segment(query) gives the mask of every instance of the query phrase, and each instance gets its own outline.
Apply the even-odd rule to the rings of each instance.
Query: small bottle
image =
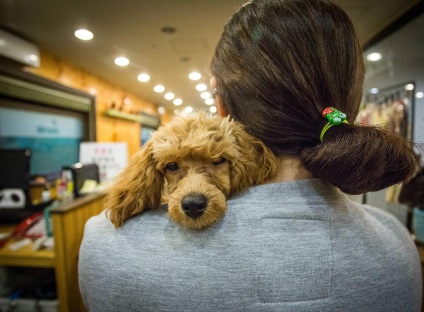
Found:
[[[65,171],[62,171],[62,173],[58,186],[58,197],[61,201],[62,200],[65,198],[66,194],[66,178]]]
[[[66,190],[67,196],[70,196],[68,197],[73,198],[74,194],[74,183],[73,179],[72,172],[71,170],[67,170],[66,173],[66,180],[67,182],[66,187],[67,185]]]
[[[45,202],[50,200],[51,196],[50,184],[46,183],[42,192],[41,195],[42,202]]]

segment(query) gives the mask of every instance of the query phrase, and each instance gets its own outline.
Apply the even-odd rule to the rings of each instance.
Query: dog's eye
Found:
[[[226,159],[221,157],[216,161],[212,162],[212,165],[217,166],[225,162],[226,160]]]
[[[165,168],[170,171],[175,171],[179,169],[179,167],[177,163],[173,162],[169,163],[168,163]]]

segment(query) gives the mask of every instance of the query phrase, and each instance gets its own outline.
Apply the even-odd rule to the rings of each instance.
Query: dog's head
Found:
[[[277,159],[263,143],[247,133],[242,125],[228,118],[211,117],[201,113],[196,115],[185,117],[178,117],[155,132],[144,148],[135,155],[107,196],[106,205],[110,219],[116,227],[122,226],[123,222],[146,209],[158,207],[163,192],[169,197],[168,208],[170,218],[189,228],[200,229],[210,225],[218,220],[226,213],[226,198],[252,185],[261,183],[273,176],[277,169]]]

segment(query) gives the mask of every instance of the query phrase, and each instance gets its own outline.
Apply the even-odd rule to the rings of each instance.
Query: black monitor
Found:
[[[0,190],[8,188],[9,189],[21,189],[27,191],[29,187],[30,162],[31,154],[31,149],[0,149]]]

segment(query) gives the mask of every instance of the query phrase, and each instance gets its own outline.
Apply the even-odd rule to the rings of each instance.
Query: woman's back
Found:
[[[368,311],[377,312],[420,311],[422,290],[420,264],[416,249],[405,228],[392,216],[378,209],[355,204],[335,188],[313,179],[256,186],[228,201],[228,212],[222,221],[203,231],[187,230],[168,220],[165,209],[147,212],[130,220],[120,229],[116,230],[104,214],[91,219],[87,224],[80,256],[80,285],[84,300],[90,311],[298,311]]]

